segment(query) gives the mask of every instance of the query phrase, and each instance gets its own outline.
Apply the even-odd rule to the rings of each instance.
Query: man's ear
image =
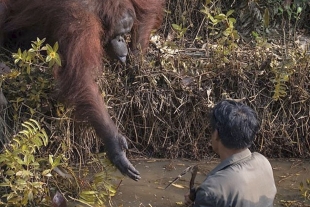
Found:
[[[215,129],[214,134],[215,137],[216,135],[216,140],[219,141],[220,139],[219,134],[217,129]]]

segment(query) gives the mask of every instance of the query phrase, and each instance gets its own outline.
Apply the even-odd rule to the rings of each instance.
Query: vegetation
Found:
[[[301,194],[305,199],[310,200],[310,179],[307,179],[305,182],[301,182],[300,184],[300,188]]]
[[[168,1],[167,10],[174,11],[173,15],[168,14],[161,34],[166,34],[167,41],[163,41],[163,36],[154,38],[162,40],[162,45],[154,40],[155,48],[160,54],[156,57],[150,52],[142,66],[130,65],[124,70],[110,66],[105,67],[105,80],[102,84],[109,105],[113,105],[111,112],[117,120],[125,134],[132,139],[132,143],[139,153],[148,156],[171,158],[184,157],[195,159],[199,159],[213,154],[212,150],[206,146],[209,139],[208,123],[206,118],[210,109],[215,103],[224,98],[229,98],[242,100],[257,111],[261,120],[261,129],[253,148],[269,157],[310,157],[309,128],[309,53],[306,48],[309,42],[305,36],[307,28],[294,27],[290,25],[302,25],[300,21],[306,21],[305,13],[309,10],[309,5],[305,2],[301,2],[297,17],[288,18],[288,7],[277,1],[268,4],[264,1],[250,2],[252,7],[248,8],[243,1],[205,1]],[[298,3],[292,3],[290,8],[295,11]]]
[[[48,199],[48,190],[46,185],[49,175],[50,177],[52,168],[60,164],[61,157],[59,156],[54,160],[50,155],[50,168],[44,168],[46,160],[35,158],[36,152],[42,148],[42,146],[47,146],[48,142],[48,137],[44,129],[43,130],[35,120],[30,119],[30,120],[22,124],[25,129],[19,132],[13,139],[11,143],[0,156],[0,162],[5,164],[5,169],[0,176],[3,180],[0,186],[9,189],[2,197],[6,199],[8,205],[26,206],[28,203],[33,205],[43,203]],[[6,203],[1,202],[2,205]]]
[[[38,39],[32,42],[30,49],[22,52],[20,49],[12,55],[17,68],[10,71],[2,75],[2,86],[5,91],[11,91],[6,96],[10,104],[10,108],[6,111],[10,113],[5,121],[8,121],[4,127],[2,143],[7,142],[0,156],[0,161],[2,169],[0,175],[1,182],[0,187],[1,198],[0,204],[7,206],[50,206],[52,197],[57,191],[64,195],[87,205],[100,204],[104,204],[110,196],[113,196],[115,192],[114,185],[111,184],[111,180],[116,177],[110,176],[115,170],[104,154],[89,154],[89,158],[82,169],[69,166],[70,158],[68,151],[72,142],[61,137],[67,133],[58,127],[69,121],[63,114],[63,118],[58,118],[52,115],[54,109],[59,117],[66,111],[65,107],[51,99],[50,92],[54,86],[51,70],[55,65],[61,66],[60,58],[57,52],[58,48],[58,42],[52,48],[49,44],[43,45],[45,40]],[[4,132],[11,131],[9,123],[15,123],[12,125],[18,132],[15,136]],[[90,173],[92,178],[87,178]],[[67,132],[72,129],[66,128]]]
[[[152,46],[144,60],[139,62],[133,58],[126,67],[106,61],[103,68],[104,74],[98,78],[98,83],[101,88],[113,119],[130,139],[130,147],[129,156],[200,159],[212,156],[213,152],[208,146],[210,134],[207,118],[209,111],[215,103],[224,98],[240,100],[254,108],[258,113],[261,120],[261,129],[252,149],[260,152],[269,157],[289,157],[310,158],[310,119],[310,72],[309,67],[310,59],[309,16],[310,6],[308,0],[269,0],[247,1],[195,0],[177,1],[167,0],[167,14],[161,30],[152,37]],[[0,159],[15,159],[20,161],[14,166],[8,165],[1,175],[3,189],[5,189],[6,203],[15,202],[20,204],[49,202],[51,191],[56,189],[67,195],[86,203],[104,202],[107,195],[113,195],[115,189],[107,181],[113,179],[109,165],[103,154],[93,155],[101,147],[92,130],[86,125],[70,119],[71,110],[54,100],[50,94],[54,86],[51,67],[61,65],[60,59],[57,53],[58,46],[43,45],[44,40],[36,40],[29,51],[18,51],[13,55],[16,64],[4,55],[0,57],[12,70],[7,74],[2,75],[1,83],[3,92],[9,103],[8,107],[2,111],[1,141],[8,144]],[[93,181],[84,178],[91,173],[87,170],[78,176],[73,173],[76,169],[71,166],[73,162],[90,165],[91,171],[97,173]],[[72,181],[67,182],[53,170],[58,166],[63,168],[73,176]],[[309,184],[306,180],[301,186],[300,190],[305,199],[309,199]],[[34,141],[25,142],[26,138]],[[20,149],[24,144],[27,149]],[[103,164],[96,165],[99,161]]]

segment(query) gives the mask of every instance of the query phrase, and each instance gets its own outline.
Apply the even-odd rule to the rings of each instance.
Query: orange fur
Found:
[[[97,134],[107,146],[108,156],[121,171],[122,173],[130,176],[134,179],[137,173],[123,153],[123,148],[126,148],[123,137],[119,132],[109,115],[94,79],[95,75],[102,66],[101,58],[105,55],[104,46],[113,38],[114,32],[113,28],[120,20],[123,14],[128,13],[134,18],[134,25],[132,29],[132,49],[135,51],[140,44],[143,51],[146,50],[151,30],[157,28],[161,24],[163,13],[164,0],[0,0],[0,41],[3,34],[4,46],[9,48],[20,47],[27,45],[38,37],[41,38],[46,38],[47,42],[52,45],[58,40],[59,46],[59,52],[62,58],[62,67],[55,72],[55,77],[58,84],[58,93],[60,99],[75,107],[76,113],[79,117],[90,122],[94,128]],[[131,176],[129,171],[134,172]]]

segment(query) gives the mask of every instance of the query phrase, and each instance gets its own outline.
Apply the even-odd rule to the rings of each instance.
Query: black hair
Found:
[[[230,100],[224,100],[220,102],[213,108],[211,118],[211,126],[213,131],[218,130],[219,137],[223,145],[228,148],[233,149],[240,149],[250,147],[254,140],[256,134],[259,129],[260,125],[257,115],[253,109],[246,105],[241,103]]]

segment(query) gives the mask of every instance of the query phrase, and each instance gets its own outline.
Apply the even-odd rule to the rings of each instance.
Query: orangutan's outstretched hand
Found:
[[[126,152],[125,152],[128,148],[127,142],[125,138],[125,137],[120,134],[118,134],[118,136],[114,139],[110,140],[105,143],[108,157],[111,161],[120,171],[123,175],[126,175],[132,179],[136,181],[137,181],[141,178],[139,173],[130,162],[127,158],[126,156]]]

